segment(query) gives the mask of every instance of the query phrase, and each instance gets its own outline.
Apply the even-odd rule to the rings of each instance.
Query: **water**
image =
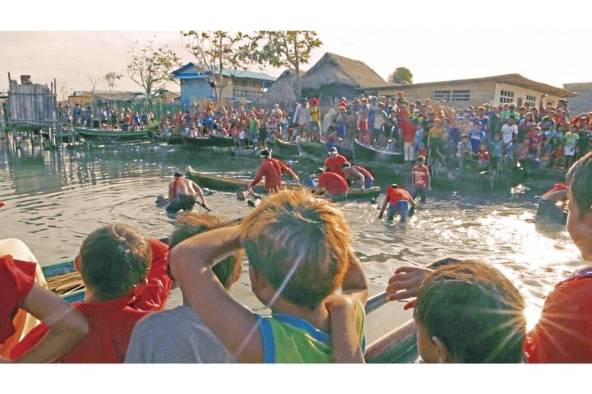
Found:
[[[20,238],[28,244],[43,265],[74,257],[86,235],[102,224],[124,222],[139,228],[144,234],[160,238],[170,234],[172,221],[154,202],[157,195],[165,193],[173,172],[189,165],[201,171],[245,177],[253,176],[258,160],[241,157],[228,157],[185,150],[181,147],[150,144],[129,144],[48,152],[25,144],[23,150],[14,151],[14,145],[3,141],[0,145],[0,199],[8,204],[0,212],[0,238],[13,237]],[[576,249],[565,231],[552,238],[539,234],[530,220],[534,217],[536,195],[527,193],[514,196],[471,196],[459,193],[445,193],[429,199],[405,228],[377,220],[377,205],[368,203],[346,203],[341,205],[354,234],[354,246],[365,268],[373,294],[383,291],[390,275],[396,267],[406,264],[424,265],[444,257],[479,259],[489,262],[502,270],[519,288],[527,301],[527,318],[531,327],[536,321],[545,296],[555,284],[583,264]],[[410,312],[402,312],[402,303],[394,302],[370,315],[367,321],[367,335],[369,342],[411,317]],[[206,199],[214,212],[230,219],[242,216],[248,208],[244,202],[237,201],[234,194],[218,192]],[[248,306],[255,307],[259,305],[250,293],[246,265],[240,281],[231,292]],[[315,166],[313,162],[294,162],[294,166],[302,180]]]

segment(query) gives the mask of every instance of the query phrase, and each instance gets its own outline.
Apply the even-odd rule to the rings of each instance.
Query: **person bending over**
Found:
[[[266,193],[271,193],[279,191],[282,187],[282,174],[286,173],[292,177],[297,182],[299,182],[299,178],[297,174],[282,161],[274,158],[273,159],[270,150],[263,149],[260,153],[261,162],[257,172],[254,178],[247,188],[247,194],[251,193],[253,188],[260,182],[262,178],[265,178],[265,189]]]
[[[412,214],[415,204],[413,197],[411,195],[404,187],[397,184],[391,184],[387,189],[385,198],[379,214],[378,219],[382,219],[388,204],[387,220],[392,221],[397,213],[400,217],[400,223],[405,223],[408,216]]]
[[[177,213],[179,210],[190,211],[194,208],[196,201],[196,195],[200,198],[202,207],[207,208],[207,207],[202,189],[194,182],[188,179],[184,178],[182,174],[176,171],[174,175],[174,180],[169,183],[169,203],[165,210],[169,213]]]

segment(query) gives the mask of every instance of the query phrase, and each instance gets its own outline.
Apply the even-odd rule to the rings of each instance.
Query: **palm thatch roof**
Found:
[[[274,83],[267,91],[264,98],[270,102],[283,104],[287,105],[295,103],[297,101],[297,97],[295,89],[295,80],[296,72],[293,70],[287,69],[280,75]],[[305,71],[299,70],[300,78],[304,75]]]
[[[367,65],[363,62],[327,52],[312,68],[305,73],[301,80],[301,87],[304,89],[318,89],[323,86],[334,85],[342,85],[351,87],[355,89],[360,89],[369,86],[383,85],[386,84],[383,78]]]

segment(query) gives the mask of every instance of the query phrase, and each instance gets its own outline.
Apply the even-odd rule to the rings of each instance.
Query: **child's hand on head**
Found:
[[[386,291],[388,301],[403,300],[415,297],[418,295],[421,286],[426,277],[431,273],[431,270],[427,268],[405,266],[396,269],[394,275],[389,280]],[[404,309],[408,309],[414,307],[417,299],[413,299],[404,306]]]

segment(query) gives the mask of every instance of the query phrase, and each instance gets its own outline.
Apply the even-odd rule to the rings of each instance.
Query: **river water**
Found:
[[[146,235],[162,238],[170,234],[172,219],[154,205],[156,196],[165,193],[173,172],[189,165],[200,171],[246,177],[253,176],[259,162],[253,158],[223,156],[187,150],[181,147],[145,143],[72,148],[49,152],[26,143],[20,150],[6,140],[0,143],[0,199],[8,203],[0,212],[0,238],[15,237],[27,242],[43,266],[74,257],[86,235],[101,225],[114,222],[124,222],[137,227]],[[532,221],[538,196],[532,191],[517,195],[507,194],[492,196],[447,191],[431,197],[404,228],[377,220],[377,205],[366,202],[340,204],[354,233],[354,246],[365,268],[373,294],[384,290],[389,276],[396,267],[406,264],[424,265],[443,257],[471,258],[485,260],[502,270],[519,287],[527,302],[527,317],[530,327],[536,322],[545,296],[555,284],[583,264],[577,250],[565,231],[550,238],[537,232]],[[401,303],[394,302],[370,315],[367,320],[367,338],[371,341],[411,317],[410,312],[403,312]],[[230,219],[243,216],[248,208],[231,193],[218,192],[206,198],[213,211]],[[255,298],[251,295],[245,265],[241,279],[231,292],[245,304],[255,308],[259,306]],[[316,166],[308,161],[291,163],[302,179]]]

